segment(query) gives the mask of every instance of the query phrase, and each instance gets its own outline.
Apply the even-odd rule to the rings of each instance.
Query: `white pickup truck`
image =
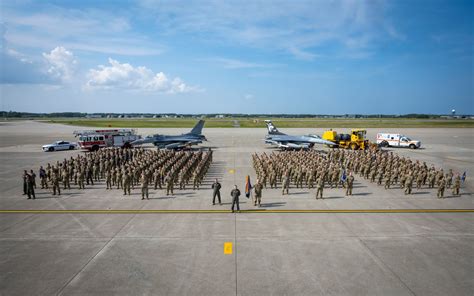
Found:
[[[405,147],[413,149],[416,149],[421,147],[421,142],[416,140],[412,140],[408,137],[404,135],[400,134],[381,133],[377,133],[377,144],[382,147]]]

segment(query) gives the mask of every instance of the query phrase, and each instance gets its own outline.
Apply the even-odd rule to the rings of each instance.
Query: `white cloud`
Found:
[[[32,64],[33,63],[32,60],[22,53],[17,51],[17,50],[9,48],[6,48],[6,54],[14,58],[15,58],[21,62],[24,63]]]
[[[308,51],[305,51],[295,47],[290,47],[289,50],[289,52],[293,54],[295,58],[302,60],[311,61],[315,59],[316,57],[320,57],[320,55],[315,54]]]
[[[60,46],[55,48],[49,53],[43,53],[43,56],[46,61],[48,65],[47,73],[54,79],[64,82],[68,82],[72,79],[78,63],[72,52],[68,51],[64,47]]]
[[[242,69],[261,68],[265,68],[277,66],[279,65],[274,64],[269,64],[255,63],[236,59],[232,59],[219,57],[204,59],[201,60],[216,63],[227,69]]]
[[[155,73],[151,70],[143,66],[135,67],[127,63],[121,63],[113,59],[109,58],[109,62],[110,66],[99,65],[97,69],[90,69],[88,75],[88,80],[86,84],[86,89],[120,89],[135,90],[164,93],[182,93],[196,91],[200,91],[199,87],[192,87],[187,85],[178,77],[172,79],[167,77],[163,72]]]
[[[246,100],[252,100],[254,97],[254,95],[250,94],[245,94],[244,97]]]

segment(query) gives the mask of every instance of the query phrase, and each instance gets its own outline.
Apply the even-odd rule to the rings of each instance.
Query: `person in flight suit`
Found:
[[[217,195],[219,205],[223,204],[221,202],[221,197],[220,193],[221,185],[218,181],[218,179],[215,179],[215,181],[212,185],[211,187],[213,190],[213,197],[212,204],[215,205],[215,200]]]
[[[231,209],[233,213],[234,211],[234,206],[236,206],[238,212],[239,210],[240,212],[239,200],[239,196],[241,195],[240,191],[237,186],[238,185],[234,185],[234,189],[231,191],[232,201],[232,205]]]

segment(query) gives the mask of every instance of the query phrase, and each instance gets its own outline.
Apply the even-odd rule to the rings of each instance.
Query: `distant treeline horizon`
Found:
[[[221,113],[208,113],[190,114],[168,113],[106,113],[62,112],[40,113],[9,111],[0,111],[0,116],[4,118],[97,118],[153,118],[216,118],[220,119],[227,118],[309,118],[347,118],[351,119],[358,118],[402,118],[425,119],[433,119],[450,117],[465,118],[469,118],[474,115],[432,114],[420,114],[416,113],[404,114],[282,114],[263,114]]]

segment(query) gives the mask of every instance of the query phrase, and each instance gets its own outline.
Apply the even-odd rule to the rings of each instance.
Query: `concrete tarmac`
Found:
[[[354,196],[346,198],[343,189],[325,189],[325,200],[314,200],[314,190],[291,188],[289,196],[282,197],[280,189],[264,189],[261,210],[328,210],[324,213],[228,213],[216,212],[194,213],[54,213],[0,213],[0,295],[302,295],[474,295],[474,212],[404,213],[407,209],[474,209],[470,173],[474,171],[474,134],[472,129],[451,129],[368,129],[368,137],[373,140],[377,132],[399,132],[421,141],[423,150],[389,149],[396,153],[459,172],[468,171],[468,178],[461,190],[463,196],[437,199],[436,190],[423,188],[406,197],[399,188],[386,190],[356,176]],[[244,192],[245,175],[256,176],[251,166],[251,154],[274,151],[262,142],[267,129],[203,129],[209,141],[201,146],[214,148],[214,160],[202,190],[176,190],[176,197],[167,197],[162,190],[150,190],[150,201],[142,201],[138,188],[130,196],[124,197],[120,190],[106,191],[104,182],[78,190],[76,186],[55,198],[49,191],[37,189],[37,200],[27,200],[22,194],[22,170],[38,170],[39,166],[84,152],[70,151],[47,153],[41,151],[41,145],[57,140],[75,140],[71,132],[84,128],[25,121],[0,123],[0,210],[229,210],[231,185],[237,184]],[[210,183],[217,177],[222,182],[223,206],[212,206]],[[398,213],[335,213],[330,210],[397,209]],[[138,129],[144,135],[153,133],[178,134],[189,129]],[[323,129],[280,129],[291,134],[322,134]],[[242,195],[240,207],[243,211],[256,209],[250,201]],[[232,254],[224,254],[225,242],[232,242]]]

